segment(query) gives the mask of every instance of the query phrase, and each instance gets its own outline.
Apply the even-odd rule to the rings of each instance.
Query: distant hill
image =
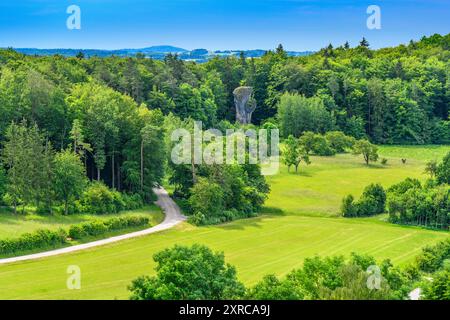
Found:
[[[182,48],[166,45],[159,46],[153,46],[144,48],[130,49],[107,50],[97,49],[64,49],[60,48],[50,49],[24,48],[14,48],[14,50],[27,55],[35,55],[46,56],[59,54],[60,55],[68,57],[75,57],[79,52],[83,53],[85,57],[91,57],[95,56],[102,57],[114,56],[127,57],[132,57],[139,53],[144,55],[145,57],[160,60],[164,59],[165,56],[169,54],[177,54],[182,60],[199,62],[200,63],[205,62],[216,56],[224,57],[231,56],[239,56],[243,52],[246,58],[255,58],[263,56],[267,50],[258,49],[252,50],[233,50],[211,51],[204,49],[195,49],[190,51]],[[290,56],[303,56],[311,54],[315,52],[309,51],[299,52],[293,51],[289,51],[286,53]]]

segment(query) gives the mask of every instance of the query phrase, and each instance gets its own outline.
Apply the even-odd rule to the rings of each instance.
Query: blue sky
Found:
[[[364,35],[374,48],[392,46],[435,33],[445,34],[450,32],[450,0],[444,0],[323,0],[152,0],[14,0],[1,0],[0,5],[0,47],[75,48],[98,48],[105,49],[128,48],[139,48],[154,45],[172,45],[190,49],[199,48],[216,49],[271,49],[281,43],[289,50],[316,50],[330,43],[338,46],[347,40],[354,46]],[[366,28],[367,7],[373,4],[381,7],[382,30],[370,30]],[[81,30],[70,30],[66,29],[67,7],[74,4],[81,8]]]

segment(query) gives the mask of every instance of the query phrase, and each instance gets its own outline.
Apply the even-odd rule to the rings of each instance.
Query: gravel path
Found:
[[[33,254],[3,259],[0,259],[0,264],[5,264],[14,262],[38,259],[53,256],[74,252],[108,244],[123,240],[142,236],[169,229],[186,220],[186,216],[183,216],[178,206],[169,196],[166,190],[162,188],[155,188],[154,191],[158,198],[156,204],[161,207],[165,214],[165,218],[162,223],[148,229],[113,237],[105,239],[87,243],[54,250]]]

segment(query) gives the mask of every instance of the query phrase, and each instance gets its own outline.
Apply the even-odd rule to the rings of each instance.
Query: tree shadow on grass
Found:
[[[214,226],[214,227],[226,230],[243,230],[249,227],[261,228],[261,223],[265,218],[269,218],[277,216],[284,216],[287,214],[279,208],[273,207],[263,207],[262,209],[256,217],[247,218],[235,220],[230,222]]]
[[[260,215],[277,216],[285,216],[286,214],[283,210],[277,207],[265,206],[264,206],[260,212]]]

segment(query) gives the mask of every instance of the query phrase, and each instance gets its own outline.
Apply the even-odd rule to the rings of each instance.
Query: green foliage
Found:
[[[142,198],[137,194],[130,196],[108,188],[107,186],[99,182],[93,182],[85,189],[80,198],[80,200],[76,201],[74,206],[71,210],[76,213],[102,214],[119,212],[123,210],[131,210],[142,206],[143,204]]]
[[[203,166],[197,181],[190,190],[189,204],[190,222],[198,225],[211,224],[217,224],[241,218],[254,216],[261,208],[269,192],[269,188],[257,165],[215,165],[213,166]]]
[[[354,143],[353,148],[353,153],[356,155],[362,154],[364,158],[366,164],[368,165],[370,161],[372,161],[376,162],[378,159],[378,148],[367,140],[359,140]]]
[[[424,172],[430,175],[430,178],[433,179],[436,175],[438,167],[438,165],[437,161],[432,160],[432,161],[427,162],[426,165]]]
[[[416,257],[416,262],[419,269],[424,272],[431,273],[439,270],[443,268],[445,260],[450,259],[450,239],[448,239],[431,246],[425,246],[422,250],[421,254]]]
[[[299,139],[301,145],[307,154],[312,153],[319,156],[331,156],[337,153],[342,153],[349,149],[353,147],[355,140],[354,138],[346,135],[342,132],[338,131],[328,131],[325,135],[319,134],[315,134],[310,131],[306,131],[308,132],[303,133]]]
[[[354,198],[353,195],[348,195],[343,198],[341,206],[341,212],[344,217],[357,217],[358,215],[358,209],[354,202]]]
[[[304,148],[300,145],[300,141],[293,136],[289,135],[288,139],[285,140],[285,148],[283,152],[283,162],[288,166],[288,172],[290,172],[291,165],[295,167],[295,172],[298,173],[298,168],[302,160],[309,165],[310,163],[309,157],[307,153]]]
[[[293,282],[288,279],[279,280],[275,275],[267,275],[254,286],[248,289],[246,296],[247,299],[254,300],[302,300],[304,296],[302,292],[300,291],[293,290]]]
[[[336,151],[338,153],[342,153],[346,151],[347,149],[351,149],[352,148],[354,143],[355,143],[355,139],[352,137],[346,136],[343,132],[339,131],[330,131],[325,134],[325,137],[328,142],[330,147]]]
[[[403,271],[392,266],[389,261],[384,261],[379,265],[380,273],[380,289],[368,288],[368,281],[370,274],[366,271],[371,266],[378,266],[374,257],[352,253],[351,258],[348,262],[342,257],[306,258],[301,269],[291,271],[285,278],[280,280],[272,275],[266,276],[253,287],[248,290],[247,295],[248,299],[301,300],[373,300],[396,299],[401,300],[406,298],[408,293],[411,289],[411,281]]]
[[[194,213],[194,220],[192,221],[199,225],[207,224],[210,220],[213,224],[215,219],[219,220],[216,223],[220,222],[220,218],[224,210],[224,194],[222,188],[218,184],[211,182],[204,178],[200,178],[198,182],[195,184],[191,190],[191,196],[189,199],[189,204],[191,209]],[[207,217],[202,214],[207,213]],[[200,215],[204,218],[200,220]]]
[[[312,147],[312,151],[315,155],[322,156],[331,156],[335,155],[336,151],[336,150],[332,148],[330,143],[323,135],[317,134],[314,137],[314,139]]]
[[[56,198],[64,203],[64,213],[68,215],[69,202],[79,197],[82,193],[86,184],[85,169],[79,158],[79,156],[67,150],[56,155],[54,161],[54,176],[53,187],[55,192]]]
[[[408,179],[391,187],[388,191],[388,204],[389,220],[394,223],[420,225],[435,228],[447,229],[450,224],[450,218],[448,214],[450,211],[450,189],[449,185],[429,185],[421,186],[419,181],[412,179]]]
[[[31,233],[26,233],[17,238],[5,239],[0,240],[0,255],[5,255],[14,254],[26,251],[38,249],[42,250],[47,248],[56,247],[67,244],[67,237],[74,239],[79,240],[89,236],[98,236],[113,231],[130,228],[145,226],[149,225],[149,218],[141,216],[126,216],[102,220],[93,221],[72,225],[67,231],[61,228],[55,231],[43,229],[35,231]]]
[[[444,270],[433,275],[433,278],[430,283],[423,288],[423,299],[428,300],[450,300],[450,270]]]
[[[0,204],[4,203],[4,199],[3,199],[6,193],[7,189],[7,179],[5,171],[1,165],[0,166]]]
[[[28,233],[24,234],[17,238],[7,239],[0,240],[0,254],[3,255],[12,254],[23,251],[46,248],[55,247],[66,243],[67,233],[62,229],[56,231],[46,230],[38,230],[32,233]]]
[[[380,214],[385,212],[386,202],[386,194],[382,186],[378,184],[370,184],[365,188],[363,193],[359,200],[355,202],[352,195],[347,196],[343,198],[341,209],[342,215],[345,217],[355,217],[370,216]]]
[[[442,162],[437,166],[436,171],[436,178],[438,182],[442,184],[447,183],[445,184],[450,184],[450,151],[444,158]]]
[[[140,227],[149,225],[149,218],[141,216],[127,216],[123,217],[112,218],[105,220],[100,220],[87,222],[80,224],[73,225],[69,228],[68,233],[69,237],[73,239],[81,239],[85,237],[92,236],[97,236],[113,231],[130,228]]]
[[[2,156],[3,163],[6,167],[8,180],[7,189],[8,196],[15,212],[18,204],[34,204],[38,207],[43,204],[50,208],[53,196],[52,188],[53,170],[52,166],[53,158],[53,150],[50,143],[44,139],[43,135],[39,131],[36,125],[29,126],[25,120],[18,124],[12,123],[8,128],[6,134],[6,140],[3,145]]]
[[[154,255],[154,260],[157,264],[156,269],[156,276],[142,276],[134,280],[128,289],[132,292],[131,300],[213,300],[236,299],[241,298],[245,291],[244,287],[237,279],[235,267],[225,263],[223,253],[215,253],[205,246],[195,245],[188,247],[176,245],[175,247],[164,250]]]
[[[323,133],[332,130],[334,126],[334,121],[329,111],[327,111],[321,98],[317,97],[309,98],[300,95],[287,93],[282,95],[278,106],[278,115],[277,115],[280,125],[280,132],[282,136],[287,137],[291,135],[298,137],[303,133],[307,131],[319,132]]]

